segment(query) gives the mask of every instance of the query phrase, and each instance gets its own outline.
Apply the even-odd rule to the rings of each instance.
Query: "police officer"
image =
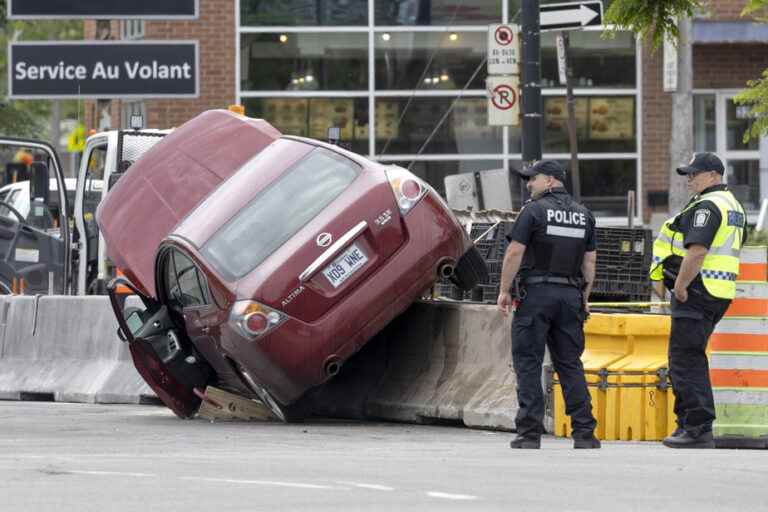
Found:
[[[654,244],[650,276],[659,295],[663,295],[662,282],[672,292],[671,303],[672,321],[668,354],[678,427],[673,434],[663,440],[663,444],[672,448],[714,448],[712,424],[716,417],[706,352],[708,338],[735,296],[735,282],[739,269],[739,253],[746,239],[744,208],[722,182],[724,167],[720,159],[712,153],[696,153],[688,165],[677,168],[677,173],[687,177],[689,192],[694,195],[680,213],[664,223]]]
[[[510,289],[516,274],[520,274],[520,301],[512,323],[512,347],[513,365],[517,378],[517,393],[519,408],[516,418],[517,436],[510,444],[511,448],[540,448],[540,439],[543,432],[544,401],[541,381],[542,363],[547,345],[560,380],[568,414],[571,418],[575,448],[600,448],[600,442],[592,435],[596,426],[580,357],[584,349],[583,323],[588,313],[587,300],[594,279],[596,255],[594,218],[588,209],[574,201],[564,187],[565,169],[555,160],[542,160],[520,172],[532,197],[521,210],[508,237],[510,241],[503,263],[498,307],[505,316],[512,305]]]

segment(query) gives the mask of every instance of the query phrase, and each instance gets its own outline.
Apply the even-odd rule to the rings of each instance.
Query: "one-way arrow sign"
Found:
[[[601,0],[591,1],[572,2],[566,3],[548,4],[540,6],[540,27],[542,31],[579,29],[588,26],[598,26],[602,24],[602,4]]]

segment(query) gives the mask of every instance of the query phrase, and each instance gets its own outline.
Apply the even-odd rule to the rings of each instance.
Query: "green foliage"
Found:
[[[692,16],[696,10],[704,8],[699,0],[614,0],[604,16],[605,23],[614,25],[614,29],[606,31],[609,35],[616,30],[629,30],[638,34],[645,38],[649,33],[652,37],[652,45],[654,49],[660,48],[666,36],[675,42],[678,36],[677,19],[684,16]]]
[[[757,20],[764,22],[768,22],[768,0],[749,0],[743,10],[741,14],[743,16],[751,16]]]
[[[751,137],[758,138],[762,135],[768,135],[768,68],[762,72],[762,78],[748,81],[746,88],[739,92],[734,98],[734,102],[741,105],[745,105],[750,107],[749,113],[753,116],[754,120],[750,128],[743,134],[743,141],[747,143]],[[757,21],[768,22],[768,0],[749,0],[742,12],[742,16],[753,16]]]
[[[31,137],[47,140],[48,136],[51,102],[46,100],[7,100],[7,65],[7,48],[9,43],[15,41],[54,40],[77,40],[83,38],[83,21],[59,20],[23,21],[7,20],[7,0],[0,0],[0,134],[8,136]],[[62,107],[62,119],[72,114],[76,115],[76,102],[63,102]]]
[[[759,138],[761,134],[768,134],[768,68],[762,72],[762,78],[755,80],[751,80],[747,82],[747,87],[741,91],[734,98],[735,103],[741,105],[745,105],[750,107],[749,113],[754,117],[754,121],[751,126],[743,135],[743,142],[748,142],[751,137]]]

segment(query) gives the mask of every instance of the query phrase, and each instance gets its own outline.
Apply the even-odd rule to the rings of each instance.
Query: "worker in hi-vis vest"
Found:
[[[709,337],[735,297],[736,280],[739,269],[739,253],[746,239],[745,225],[746,221],[743,207],[722,181],[724,170],[723,162],[714,153],[696,153],[688,165],[677,168],[677,173],[686,176],[689,191],[694,195],[679,214],[664,223],[654,244],[650,277],[658,294],[663,297],[664,291],[662,285],[671,291],[671,311],[672,321],[669,345],[669,369],[675,400],[674,412],[677,418],[677,430],[663,440],[663,444],[672,448],[714,448],[712,424],[715,419],[715,410],[706,349]]]

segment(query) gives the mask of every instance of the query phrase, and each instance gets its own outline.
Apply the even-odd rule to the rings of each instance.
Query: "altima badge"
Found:
[[[316,241],[317,245],[320,247],[326,247],[330,245],[332,241],[332,236],[329,232],[324,232],[317,236]]]

